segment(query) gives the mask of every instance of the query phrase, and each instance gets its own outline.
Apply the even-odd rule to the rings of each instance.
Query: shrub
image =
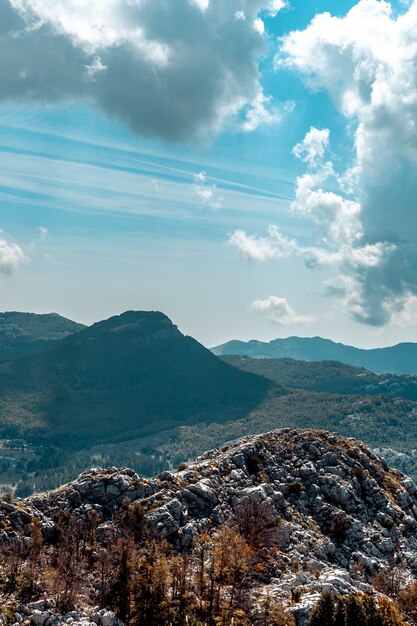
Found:
[[[404,614],[409,622],[413,625],[417,625],[417,581],[413,581],[412,583],[407,586],[398,594],[397,599],[397,604]]]
[[[309,622],[309,626],[407,626],[396,606],[386,597],[382,596],[377,601],[373,596],[360,593],[350,595],[338,596],[332,596],[328,593],[322,595],[312,612]]]

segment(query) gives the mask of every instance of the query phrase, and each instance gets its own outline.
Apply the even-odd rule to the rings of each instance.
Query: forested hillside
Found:
[[[66,448],[73,448],[104,441],[127,440],[176,427],[183,424],[219,421],[241,418],[261,403],[274,386],[271,381],[239,370],[223,362],[191,337],[184,336],[164,314],[156,312],[135,312],[131,311],[96,324],[51,345],[48,349],[0,365],[0,423],[3,436],[19,436],[34,442],[52,442]]]
[[[27,354],[49,347],[51,342],[62,339],[83,329],[85,326],[67,319],[55,313],[47,314],[40,314],[15,312],[0,313],[0,362],[14,359],[22,355]]]
[[[312,391],[345,394],[372,395],[387,395],[417,400],[417,376],[411,375],[377,374],[363,368],[347,365],[338,361],[304,361],[286,358],[280,359],[258,359],[242,356],[223,356],[222,360],[244,371],[258,374],[267,378],[272,381],[293,389],[303,389]]]

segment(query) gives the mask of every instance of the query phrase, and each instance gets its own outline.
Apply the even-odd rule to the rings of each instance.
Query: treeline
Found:
[[[271,525],[270,512],[264,504],[248,501],[237,508],[230,522],[209,533],[203,532],[196,536],[190,545],[180,537],[176,547],[155,537],[143,521],[144,512],[140,502],[131,503],[126,501],[110,522],[103,524],[102,516],[92,508],[81,517],[62,510],[56,515],[54,532],[45,538],[39,520],[33,517],[29,537],[13,536],[0,548],[0,593],[3,612],[13,623],[15,609],[19,604],[49,598],[56,612],[63,613],[76,609],[87,610],[98,606],[112,610],[129,626],[296,626],[289,606],[284,606],[281,601],[263,592],[263,585],[270,581],[280,560],[283,539],[281,522]],[[313,610],[308,626],[401,626],[417,624],[417,581],[410,585],[399,585],[393,571],[376,581],[381,591],[392,594],[394,602],[387,597],[361,594],[339,597],[323,595]],[[298,590],[294,590],[290,604],[300,600]]]

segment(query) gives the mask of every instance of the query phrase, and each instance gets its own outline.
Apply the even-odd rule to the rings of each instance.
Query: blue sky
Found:
[[[367,10],[372,37],[398,46],[399,15],[410,25],[417,12],[404,3],[392,4],[393,13],[380,17],[378,0],[361,0],[356,18],[344,18],[356,2],[295,0],[283,8],[269,1],[231,2],[236,10],[228,16],[220,0],[188,2],[170,19],[171,29],[155,21],[159,0],[133,16],[149,38],[140,41],[140,62],[127,46],[123,0],[106,0],[102,15],[95,15],[93,2],[84,19],[98,25],[101,38],[109,22],[108,41],[96,41],[95,31],[81,32],[70,0],[50,1],[8,0],[0,39],[5,77],[0,96],[0,256],[1,310],[58,311],[86,324],[129,309],[158,309],[167,313],[182,330],[210,346],[232,338],[263,339],[292,335],[318,335],[367,347],[417,339],[415,319],[417,288],[411,277],[416,251],[400,231],[391,239],[389,218],[384,233],[372,202],[377,179],[388,180],[385,198],[393,197],[395,185],[386,172],[402,148],[390,152],[378,170],[371,169],[365,156],[378,148],[375,133],[376,103],[345,105],[357,87],[358,68],[366,67],[367,79],[376,95],[381,68],[390,68],[391,59],[377,58],[352,32]],[[330,22],[310,27],[311,20],[326,11],[342,20],[339,36]],[[170,49],[183,51],[172,81],[168,71]],[[340,56],[340,74],[335,76],[326,56],[330,48]],[[415,210],[408,196],[399,200],[403,218]],[[404,177],[415,165],[414,154],[405,153]],[[385,133],[391,132],[396,111],[388,111]],[[383,91],[399,94],[387,77]],[[394,50],[391,58],[401,61],[404,50]],[[391,215],[398,207],[387,203],[386,214]],[[201,29],[198,45],[191,29]],[[28,28],[34,20],[43,21],[36,29]],[[42,45],[48,52],[46,59],[41,57]],[[193,53],[201,65],[193,67]],[[405,81],[400,88],[414,90]]]

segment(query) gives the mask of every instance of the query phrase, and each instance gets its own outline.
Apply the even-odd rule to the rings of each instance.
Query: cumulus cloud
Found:
[[[167,2],[163,0],[104,0],[98,3],[91,0],[4,0],[0,4],[0,55],[9,61],[0,67],[0,101],[52,103],[81,100],[89,102],[125,123],[137,132],[157,136],[167,140],[198,140],[219,131],[229,119],[249,109],[248,122],[251,127],[270,121],[265,111],[269,103],[263,95],[259,78],[258,63],[266,48],[266,38],[260,26],[262,12],[274,14],[284,5],[276,0],[190,0]]]
[[[288,303],[286,299],[281,297],[271,296],[263,300],[256,300],[251,305],[251,310],[263,313],[267,316],[267,318],[276,324],[283,326],[288,326],[311,323],[314,319],[313,317],[309,316],[300,315],[295,312]]]
[[[22,264],[27,260],[26,256],[22,248],[15,243],[11,243],[5,239],[3,231],[0,230],[0,273],[6,274],[10,274],[16,270]]]
[[[335,17],[328,13],[317,15],[306,29],[292,32],[284,38],[277,63],[298,70],[313,88],[326,90],[349,125],[355,129],[354,138],[355,161],[350,169],[338,177],[340,191],[352,196],[325,191],[309,173],[297,182],[297,198],[294,208],[309,215],[322,226],[329,243],[341,246],[333,255],[333,260],[344,256],[343,249],[353,258],[338,263],[347,304],[358,320],[375,325],[384,325],[417,294],[417,140],[417,1],[411,2],[409,8],[398,16],[387,1],[361,0],[343,17]],[[313,167],[322,158],[327,142],[326,136],[311,132],[295,149],[295,153]]]
[[[272,106],[272,98],[266,96],[261,92],[259,92],[253,102],[249,105],[246,117],[242,125],[242,129],[247,132],[250,132],[254,130],[264,123],[269,124],[279,121],[280,115],[277,109]]]
[[[282,234],[277,226],[271,225],[268,230],[267,236],[260,236],[248,235],[244,230],[240,229],[233,232],[229,239],[228,243],[239,251],[246,260],[251,261],[260,262],[289,257],[299,252],[300,248],[295,240],[289,239],[286,235]]]
[[[364,289],[364,278],[382,271],[396,251],[396,245],[388,241],[370,243],[365,240],[361,216],[361,205],[358,201],[343,194],[343,178],[335,171],[333,161],[325,160],[330,134],[329,129],[321,130],[311,128],[302,142],[296,145],[293,151],[295,155],[307,164],[307,172],[297,178],[295,198],[291,205],[291,211],[313,222],[316,226],[315,245],[305,246],[283,234],[276,225],[269,226],[267,236],[253,236],[242,230],[235,231],[228,241],[248,260],[261,262],[297,255],[303,258],[306,266],[311,269],[325,267],[335,272],[335,279],[327,284],[327,293],[343,298],[349,311],[360,321],[377,325],[383,317],[387,316],[387,306],[378,282],[373,288]],[[392,309],[398,308],[399,298],[391,302]],[[325,185],[333,185],[334,191],[324,189]]]
[[[310,165],[314,165],[324,157],[325,151],[329,143],[329,139],[330,133],[329,129],[319,129],[311,127],[309,132],[306,135],[302,142],[298,143],[293,149],[293,154]]]

